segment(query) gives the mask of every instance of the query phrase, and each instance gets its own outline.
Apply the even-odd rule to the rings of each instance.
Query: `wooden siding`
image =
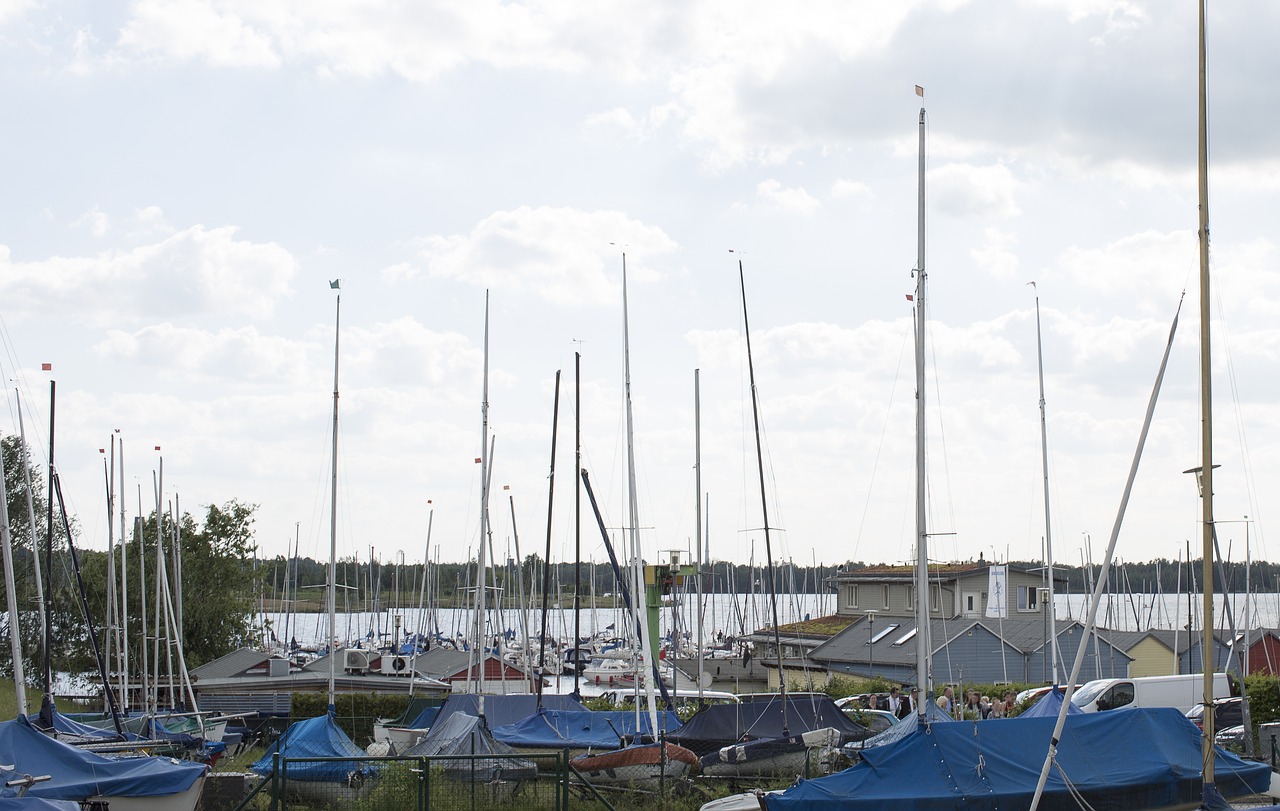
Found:
[[[1171,649],[1154,637],[1148,636],[1127,651],[1134,661],[1130,664],[1128,676],[1135,678],[1151,676],[1175,675],[1175,658]]]
[[[1001,640],[983,626],[977,625],[962,633],[933,655],[934,682],[982,683],[1023,680],[1024,656],[1014,648]]]
[[[1250,674],[1264,674],[1275,675],[1280,674],[1280,640],[1268,634],[1261,639],[1253,643],[1249,649],[1249,664],[1248,669]]]
[[[1129,658],[1121,651],[1108,644],[1103,637],[1096,646],[1100,655],[1096,655],[1092,634],[1087,641],[1086,652],[1079,679],[1081,683],[1098,678],[1129,677]],[[1059,664],[1059,678],[1064,680],[1068,677],[1076,655],[1081,635],[1079,626],[1072,626],[1058,633]],[[1027,682],[1051,681],[1052,669],[1048,667],[1049,646],[1045,646],[1027,656]],[[1046,680],[1045,673],[1050,674]]]

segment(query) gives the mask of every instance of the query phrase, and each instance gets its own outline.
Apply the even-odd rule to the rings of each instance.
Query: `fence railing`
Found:
[[[587,783],[573,777],[568,750],[539,754],[481,754],[342,758],[336,757],[273,757],[273,771],[236,806],[236,811],[309,811],[313,809],[352,809],[356,811],[426,811],[432,809],[463,811],[515,807],[532,811],[570,811],[570,784],[580,787],[576,792],[591,805],[611,809],[611,805]]]

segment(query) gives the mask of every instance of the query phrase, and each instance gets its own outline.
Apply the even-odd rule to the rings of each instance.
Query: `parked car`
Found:
[[[1243,724],[1243,701],[1241,697],[1215,698],[1214,705],[1214,724],[1215,736],[1220,732]],[[1200,704],[1193,707],[1185,714],[1199,729],[1203,730],[1204,705]]]
[[[883,710],[875,710],[863,709],[854,704],[846,704],[840,708],[849,719],[871,731],[871,737],[878,734],[898,723],[898,719],[890,712]]]
[[[1215,744],[1220,747],[1239,753],[1245,752],[1245,728],[1242,724],[1225,728],[1215,733]]]

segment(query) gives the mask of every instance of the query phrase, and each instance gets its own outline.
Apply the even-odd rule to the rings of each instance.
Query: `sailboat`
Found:
[[[335,307],[335,334],[331,477],[331,524],[327,590],[328,630],[327,642],[329,667],[327,712],[322,716],[293,723],[250,768],[260,776],[269,777],[282,758],[325,758],[285,766],[286,789],[305,797],[331,803],[357,800],[369,793],[378,770],[364,760],[346,760],[342,758],[362,758],[366,755],[335,722],[335,689],[336,661],[341,652],[337,646],[336,623],[336,564],[339,386],[340,280],[330,282],[331,288],[338,291]]]

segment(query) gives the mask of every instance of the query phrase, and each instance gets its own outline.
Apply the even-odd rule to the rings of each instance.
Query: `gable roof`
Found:
[[[249,670],[263,665],[270,659],[280,657],[273,657],[265,652],[248,648],[240,648],[191,670],[189,674],[192,679],[206,679],[227,678],[239,675]]]

